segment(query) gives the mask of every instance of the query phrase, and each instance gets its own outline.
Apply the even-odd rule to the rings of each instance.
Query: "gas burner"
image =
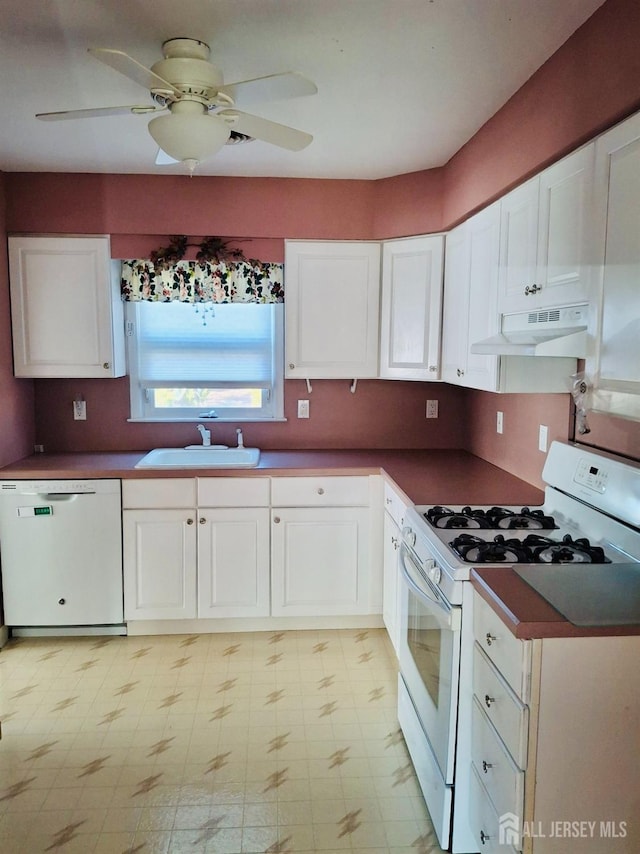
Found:
[[[515,511],[500,507],[493,507],[485,513],[492,523],[491,527],[510,530],[519,529],[543,529],[550,530],[556,528],[555,520],[550,516],[545,515],[542,510],[524,507],[519,511]]]
[[[599,546],[592,545],[587,538],[578,538],[574,540],[569,534],[563,536],[561,540],[555,540],[540,535],[530,534],[523,541],[523,545],[532,551],[532,562],[560,564],[573,563],[611,563],[609,559],[605,557],[603,549]]]
[[[448,544],[465,562],[474,563],[530,563],[532,559],[530,550],[526,548],[520,540],[514,539],[505,539],[504,535],[498,534],[491,540],[486,540],[470,534],[461,534]]]
[[[524,507],[518,511],[500,507],[493,507],[486,509],[466,506],[459,510],[437,505],[427,510],[423,515],[431,525],[437,529],[480,529],[484,530],[497,529],[505,530],[526,529],[538,530],[543,529],[553,529],[557,527],[553,517],[544,514],[542,510]]]
[[[434,506],[426,511],[423,515],[435,528],[444,529],[457,529],[461,528],[482,529],[489,529],[495,526],[487,519],[485,510],[479,509],[473,509],[467,506],[458,511],[442,506]]]

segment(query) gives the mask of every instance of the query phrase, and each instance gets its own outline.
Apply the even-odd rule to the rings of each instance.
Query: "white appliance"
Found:
[[[551,445],[543,472],[546,487],[544,504],[537,508],[507,507],[415,507],[406,511],[400,555],[402,595],[399,661],[400,665],[398,717],[441,847],[457,854],[473,854],[477,849],[468,818],[472,684],[473,623],[471,586],[467,583],[473,566],[510,566],[570,621],[577,625],[640,624],[640,465],[587,447],[556,442]]]
[[[13,634],[20,634],[19,627],[50,627],[123,626],[122,538],[121,533],[121,493],[120,480],[108,480],[0,481],[0,553],[5,624],[14,628]]]

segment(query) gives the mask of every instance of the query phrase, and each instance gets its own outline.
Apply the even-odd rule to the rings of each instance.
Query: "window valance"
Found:
[[[231,303],[284,303],[283,264],[262,262],[255,260],[241,260],[232,262],[218,261],[178,261],[168,266],[157,267],[149,260],[122,260],[121,292],[124,301],[190,302]]]

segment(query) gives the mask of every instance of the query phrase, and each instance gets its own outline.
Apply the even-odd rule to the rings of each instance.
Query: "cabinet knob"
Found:
[[[188,518],[186,521],[187,525],[192,525],[194,524],[194,520],[192,518]]]
[[[492,763],[489,763],[483,760],[482,763],[482,767],[485,774],[488,773],[488,770],[493,767]]]
[[[61,598],[58,600],[58,604],[60,605],[64,605],[66,604],[66,600],[65,598]]]
[[[482,830],[480,832],[480,838],[481,842],[483,845],[492,838],[488,835]]]
[[[497,636],[492,635],[489,631],[486,634],[486,642],[488,646],[492,646],[493,642],[497,640]]]
[[[321,487],[320,486],[317,490],[317,494],[319,495],[323,495],[324,493],[324,489]]]
[[[199,522],[200,525],[202,525],[206,524],[206,518],[204,517],[200,517]]]
[[[275,524],[279,524],[281,520],[280,517],[276,516],[275,516],[273,521],[274,521]]]
[[[103,369],[108,370],[110,369],[110,364],[109,362],[105,362],[104,364],[103,362]]]
[[[495,698],[489,696],[489,695],[485,694],[485,699],[484,697],[485,704],[487,708],[490,708],[493,703],[495,702]]]
[[[295,367],[296,366],[292,363],[289,363],[289,369],[294,369]]]

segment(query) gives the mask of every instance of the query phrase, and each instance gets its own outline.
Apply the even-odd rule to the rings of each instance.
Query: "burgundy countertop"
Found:
[[[544,496],[540,489],[465,451],[453,450],[313,450],[275,451],[263,450],[261,454],[259,466],[250,469],[134,469],[135,465],[147,452],[36,454],[0,469],[0,479],[141,478],[278,476],[363,475],[385,473],[402,490],[410,501],[416,504],[509,504],[534,505],[541,504]]]
[[[571,623],[523,580],[509,567],[477,567],[472,569],[471,580],[474,588],[492,608],[516,637],[523,639],[546,638],[595,637],[629,635],[640,635],[640,625],[589,627],[577,626]]]

